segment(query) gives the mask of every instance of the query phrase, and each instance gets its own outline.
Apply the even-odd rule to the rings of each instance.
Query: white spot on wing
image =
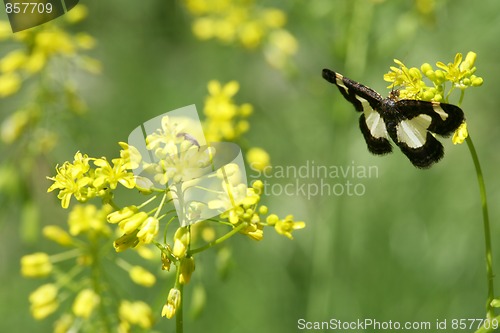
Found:
[[[388,138],[387,130],[385,123],[378,112],[374,111],[371,107],[367,101],[359,97],[355,97],[363,104],[365,119],[368,128],[372,136],[376,138]]]
[[[432,102],[433,108],[434,111],[440,116],[443,121],[447,119],[448,118],[448,114],[443,110],[440,104],[441,103],[436,102]]]
[[[341,74],[337,73],[335,73],[336,75],[336,82],[337,86],[343,88],[346,92],[347,94],[348,90],[348,89],[343,82],[343,76]]]
[[[423,146],[426,142],[427,130],[431,123],[433,119],[429,116],[423,114],[408,120],[404,120],[399,123],[396,128],[397,130],[397,137],[399,142],[403,142],[410,148],[419,148]]]

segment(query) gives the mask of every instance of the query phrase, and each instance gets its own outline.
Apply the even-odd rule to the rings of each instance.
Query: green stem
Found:
[[[102,295],[104,288],[102,279],[100,258],[100,254],[98,250],[99,246],[97,239],[90,239],[91,244],[90,253],[92,257],[91,274],[91,281],[93,288],[94,292],[98,295]],[[112,332],[112,326],[106,309],[105,302],[101,301],[98,306],[98,310],[99,316],[103,323],[105,332]]]
[[[201,252],[211,247],[221,243],[223,242],[238,232],[242,229],[248,225],[245,223],[241,223],[241,224],[223,236],[203,246],[196,249],[190,250],[189,251],[188,255],[193,255],[193,254]]]
[[[180,300],[179,305],[176,310],[175,312],[176,324],[176,333],[183,333],[183,307],[184,301],[183,284],[179,283],[179,279],[181,268],[180,260],[176,265],[177,270],[175,288],[179,290],[180,294]]]
[[[183,333],[183,308],[184,300],[183,285],[179,284],[178,288],[180,292],[181,298],[179,306],[176,311],[175,318],[176,316],[176,333]]]
[[[483,222],[485,242],[486,267],[487,273],[488,295],[486,308],[487,312],[487,318],[491,319],[495,317],[494,308],[490,305],[494,298],[494,277],[492,263],[492,257],[491,236],[486,191],[484,180],[478,157],[470,135],[466,139],[467,145],[474,163],[478,182],[481,200],[483,217]]]

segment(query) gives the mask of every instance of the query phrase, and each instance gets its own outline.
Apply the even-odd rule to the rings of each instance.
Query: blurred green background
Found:
[[[477,52],[477,75],[484,77],[484,86],[467,90],[462,106],[483,167],[489,199],[493,241],[494,269],[500,272],[500,209],[499,142],[500,116],[498,112],[500,79],[500,3],[496,0],[470,1],[466,0],[436,1],[432,12],[419,11],[416,1],[322,0],[260,2],[281,9],[288,15],[287,29],[298,39],[299,50],[294,59],[295,71],[283,72],[270,67],[259,50],[249,51],[238,46],[197,40],[191,32],[192,18],[179,1],[83,1],[89,10],[89,17],[75,29],[89,33],[97,39],[99,45],[89,54],[103,62],[103,73],[98,76],[82,75],[79,83],[90,112],[81,120],[75,120],[47,162],[34,172],[37,176],[29,190],[37,193],[42,225],[64,222],[65,216],[53,194],[43,194],[50,183],[44,176],[53,174],[54,165],[70,159],[78,149],[92,156],[117,156],[117,141],[125,141],[132,130],[141,123],[167,111],[194,103],[201,115],[208,80],[237,80],[241,86],[235,102],[254,104],[250,132],[245,135],[249,145],[261,147],[269,151],[274,166],[300,166],[312,161],[319,166],[378,166],[378,178],[350,180],[364,184],[366,191],[363,196],[267,196],[264,203],[281,216],[291,213],[308,227],[295,233],[293,242],[269,230],[260,243],[240,236],[231,240],[234,263],[228,277],[222,281],[212,268],[214,259],[210,251],[198,257],[192,285],[187,286],[188,299],[194,284],[202,283],[207,291],[207,304],[201,316],[194,320],[186,317],[185,332],[297,332],[297,320],[326,321],[335,318],[345,321],[368,318],[397,321],[429,321],[433,323],[438,319],[483,318],[485,314],[486,280],[481,210],[474,168],[466,146],[454,146],[449,139],[443,140],[447,156],[430,170],[416,170],[399,151],[385,157],[370,156],[358,127],[358,116],[335,88],[321,78],[321,69],[327,67],[365,84],[385,95],[388,91],[382,78],[397,57],[407,65],[419,67],[423,63],[452,62],[456,53]],[[0,236],[0,332],[49,332],[52,326],[51,318],[38,322],[30,317],[28,295],[41,281],[20,278],[19,258],[23,255],[41,250],[50,252],[52,246],[40,236],[29,243],[21,237],[18,206],[12,205],[4,210]],[[158,315],[169,283],[162,287],[163,294],[139,287],[133,292],[148,300]],[[174,331],[174,320],[160,319],[155,328],[163,332]],[[0,100],[0,121],[11,112],[9,101]],[[267,178],[272,183],[288,184],[296,179]],[[342,179],[326,179],[331,183],[346,181]],[[305,183],[315,183],[318,179],[305,179]],[[10,149],[0,146],[0,154]],[[2,45],[2,55],[9,50]]]

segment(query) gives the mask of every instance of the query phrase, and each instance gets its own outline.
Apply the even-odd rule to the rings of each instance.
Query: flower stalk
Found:
[[[475,167],[481,200],[485,245],[486,267],[487,274],[488,294],[486,309],[488,319],[491,319],[495,317],[494,309],[491,304],[494,298],[494,277],[492,259],[491,235],[486,190],[482,171],[475,147],[469,134],[469,136],[465,139]]]

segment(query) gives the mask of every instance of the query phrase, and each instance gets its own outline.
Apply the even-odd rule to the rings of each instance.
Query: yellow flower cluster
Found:
[[[237,141],[241,136],[251,128],[247,119],[253,112],[253,105],[246,103],[240,105],[236,105],[233,98],[239,90],[239,83],[236,81],[231,81],[223,85],[219,81],[213,80],[208,83],[208,89],[209,95],[206,97],[203,110],[206,118],[203,124],[205,136],[209,142],[228,141]],[[262,148],[254,147],[248,150],[246,157],[248,162],[253,169],[262,170],[270,164],[270,158],[268,153]]]
[[[48,192],[59,189],[58,197],[61,201],[62,208],[68,208],[72,195],[80,202],[85,202],[89,199],[97,196],[102,197],[106,196],[110,190],[114,190],[119,183],[128,188],[135,188],[135,182],[133,173],[126,171],[132,167],[132,163],[128,159],[122,158],[112,159],[113,167],[104,157],[99,159],[89,157],[78,152],[76,152],[73,163],[66,162],[61,166],[56,167],[56,177],[46,177],[55,182],[49,187]],[[91,168],[89,162],[91,159],[97,168]]]
[[[264,7],[253,0],[184,0],[186,7],[195,18],[192,27],[194,35],[201,40],[217,39],[226,44],[237,43],[248,49],[255,49],[264,43],[264,53],[269,63],[274,66],[281,69],[287,64],[288,58],[297,52],[298,44],[294,36],[284,28],[287,18],[283,11],[275,8]]]
[[[399,67],[391,66],[391,71],[384,75],[384,80],[392,83],[387,88],[398,87],[398,99],[411,99],[449,103],[449,99],[451,92],[458,88],[460,91],[460,99],[458,103],[460,105],[463,98],[465,89],[469,87],[475,87],[483,85],[483,79],[475,75],[476,69],[474,65],[477,55],[473,52],[469,52],[464,61],[461,53],[457,53],[453,63],[444,64],[443,62],[437,62],[435,66],[439,69],[434,69],[430,64],[424,63],[419,69],[415,67],[409,68],[400,61],[396,59],[394,61]],[[453,134],[452,140],[454,144],[460,144],[468,137],[466,122]],[[428,86],[423,79],[426,78],[432,83],[432,86]],[[447,91],[447,83],[451,83],[451,88]]]
[[[95,46],[96,42],[93,37],[85,33],[70,34],[61,27],[61,22],[73,24],[82,20],[87,16],[86,6],[78,5],[60,20],[46,23],[37,27],[11,34],[8,21],[0,21],[0,43],[8,43],[10,51],[0,54],[0,98],[5,98],[18,92],[21,88],[23,83],[45,71],[60,72],[67,68],[68,62],[77,66],[84,70],[95,74],[100,72],[100,64],[97,60],[81,55],[81,52],[91,49]],[[37,148],[43,151],[48,151],[54,146],[57,140],[55,133],[46,130],[28,131],[29,126],[33,126],[41,119],[42,109],[36,101],[23,107],[4,119],[0,129],[0,139],[7,144],[13,143],[25,133],[33,132],[37,136],[30,141],[39,143]],[[62,85],[63,94],[59,94],[68,109],[77,114],[81,114],[86,111],[86,105],[78,94],[74,83],[67,81],[59,83],[52,74],[51,79],[55,81],[57,86]],[[42,87],[44,80],[39,85],[38,91],[35,95],[41,99],[48,91],[49,87]]]
[[[161,251],[161,269],[168,270],[174,265],[177,271],[174,287],[170,290],[161,315],[171,319],[182,304],[182,286],[189,283],[195,268],[194,255],[223,242],[236,234],[241,233],[255,240],[262,240],[264,226],[272,226],[278,233],[292,239],[292,231],[305,227],[305,222],[295,222],[291,214],[281,221],[275,214],[268,215],[268,208],[260,203],[263,186],[262,181],[256,181],[248,188],[243,172],[237,163],[229,163],[215,170],[218,146],[201,146],[194,134],[190,132],[192,120],[184,117],[164,116],[158,129],[147,136],[144,147],[148,155],[143,157],[137,148],[121,142],[120,157],[109,161],[105,158],[92,158],[79,152],[75,154],[73,162],[66,162],[56,168],[57,175],[47,178],[54,182],[47,191],[59,190],[58,197],[63,208],[68,208],[73,196],[81,203],[96,197],[102,198],[103,208],[99,210],[91,204],[75,206],[68,217],[69,233],[55,225],[44,228],[44,235],[60,245],[67,247],[78,247],[72,253],[81,265],[91,265],[99,259],[92,256],[101,252],[92,249],[82,254],[83,243],[77,236],[84,235],[93,240],[102,236],[108,240],[111,234],[105,221],[116,225],[120,235],[112,244],[118,253],[137,246],[140,255],[147,259],[156,257],[142,245],[153,244]],[[235,105],[232,98],[238,90],[238,83],[234,81],[224,86],[213,80],[209,85],[210,94],[205,102],[205,113],[207,117],[205,133],[209,140],[235,139],[249,127],[245,119],[252,113],[251,104]],[[151,326],[151,310],[142,303],[131,303],[127,301],[121,303],[119,332],[128,332],[132,324],[147,328]],[[89,318],[94,307],[103,305],[92,291],[84,289],[76,299],[71,317],[63,316],[56,324],[62,331],[71,325],[74,317]],[[50,275],[58,256],[36,253],[23,259],[23,275],[35,277]],[[156,276],[141,266],[132,265],[121,258],[114,262],[121,268],[127,271],[131,280],[140,286],[151,287],[156,283]],[[151,197],[141,204],[118,207],[113,199],[119,183],[129,189],[134,188]],[[214,223],[231,227],[228,232],[216,239],[216,232],[212,229],[203,227],[201,232],[205,245],[193,249],[193,233],[198,233],[198,225]],[[253,168],[265,168],[269,163],[269,155],[261,148],[252,148],[249,152],[247,158]],[[206,201],[194,200],[184,194],[193,189],[213,194],[215,199]],[[207,177],[214,182],[209,185],[200,185],[195,178],[200,176],[199,170],[204,168],[211,171]],[[37,304],[42,314],[55,311],[58,304],[54,295],[48,306]],[[172,236],[172,242],[167,242],[168,227],[175,219],[181,224]],[[161,221],[167,216],[171,217],[165,226],[163,243],[157,242]],[[203,222],[199,221],[204,209],[216,211],[211,216],[219,214],[219,218],[209,218]],[[146,211],[145,206],[161,198],[159,206]],[[175,209],[165,208],[175,200]],[[134,310],[140,312],[141,316],[130,314]],[[141,171],[140,175],[136,175],[130,170]],[[178,210],[178,205],[182,207],[182,214]],[[192,225],[191,220],[201,223]],[[56,284],[56,295],[60,286]]]
[[[101,262],[101,246],[109,246],[108,242],[111,232],[106,222],[112,209],[110,205],[104,205],[102,209],[98,209],[93,204],[75,205],[68,216],[68,232],[60,226],[48,225],[43,228],[43,235],[48,239],[70,250],[49,256],[46,252],[39,252],[23,256],[21,260],[21,274],[26,277],[41,278],[52,276],[56,282],[43,285],[30,294],[30,299],[32,316],[38,320],[44,319],[63,306],[59,304],[67,299],[69,293],[75,293],[72,305],[64,307],[70,311],[65,313],[55,322],[55,332],[66,332],[76,321],[89,320],[97,307],[101,305],[101,295],[89,285],[88,277],[83,274],[82,281],[77,283],[73,280],[68,284],[71,279],[86,268],[92,270],[95,262]],[[119,316],[121,321],[118,328],[123,332],[129,332],[131,325],[137,325],[143,328],[149,328],[153,325],[151,308],[142,302],[131,302],[123,300],[119,309]],[[127,264],[125,260],[121,259],[115,262],[128,272],[133,282],[144,287],[150,287],[156,283],[156,277],[141,266]],[[69,275],[63,274],[55,267],[61,262],[74,259],[77,264]],[[75,290],[75,286],[82,284],[82,289]]]
[[[206,117],[204,124],[204,132],[206,137],[209,142],[225,141],[233,141],[237,139],[243,134],[249,130],[249,124],[247,119],[253,112],[253,105],[246,103],[240,105],[236,105],[233,98],[239,90],[239,83],[236,81],[231,81],[222,86],[219,81],[213,80],[208,83],[208,89],[209,95],[206,97],[203,111]]]
[[[293,218],[290,214],[284,221],[279,220],[275,214],[270,214],[265,220],[262,215],[268,214],[268,207],[264,205],[259,205],[263,187],[262,181],[258,180],[253,183],[251,188],[247,188],[245,184],[235,184],[227,183],[224,187],[227,193],[219,200],[214,200],[209,202],[209,208],[214,209],[221,209],[225,212],[219,216],[223,219],[227,219],[235,229],[251,238],[255,240],[261,240],[263,237],[263,230],[265,225],[274,226],[278,233],[286,236],[292,240],[291,232],[296,229],[300,229],[306,226],[304,222],[293,222]]]
[[[456,87],[462,91],[469,87],[474,87],[482,85],[483,79],[475,75],[476,68],[474,65],[477,55],[473,52],[469,52],[463,62],[462,53],[457,53],[453,63],[444,64],[443,62],[437,62],[436,65],[439,69],[434,69],[429,63],[424,63],[419,70],[417,67],[408,68],[402,62],[396,59],[394,61],[399,67],[391,66],[391,71],[384,75],[384,80],[391,83],[388,88],[399,87],[399,98],[441,102],[448,102],[450,94]],[[424,76],[432,82],[433,86],[428,86],[423,79]],[[447,92],[445,91],[447,82],[451,82],[451,89]]]
[[[6,40],[10,39],[20,44],[18,49],[13,50],[6,54],[0,61],[0,98],[6,97],[15,93],[19,90],[23,77],[29,77],[41,71],[49,62],[53,58],[60,56],[67,58],[76,58],[78,50],[88,50],[94,47],[96,43],[93,37],[85,33],[80,33],[72,35],[63,30],[51,22],[44,24],[40,26],[13,34],[4,33],[8,28],[9,23],[6,21],[0,21],[0,41]],[[66,21],[70,23],[75,23],[85,18],[87,13],[86,7],[82,5],[78,5],[70,11],[71,15],[67,16]],[[93,72],[99,72],[100,66],[97,61],[92,59],[83,57],[78,59],[77,63],[87,70]]]

